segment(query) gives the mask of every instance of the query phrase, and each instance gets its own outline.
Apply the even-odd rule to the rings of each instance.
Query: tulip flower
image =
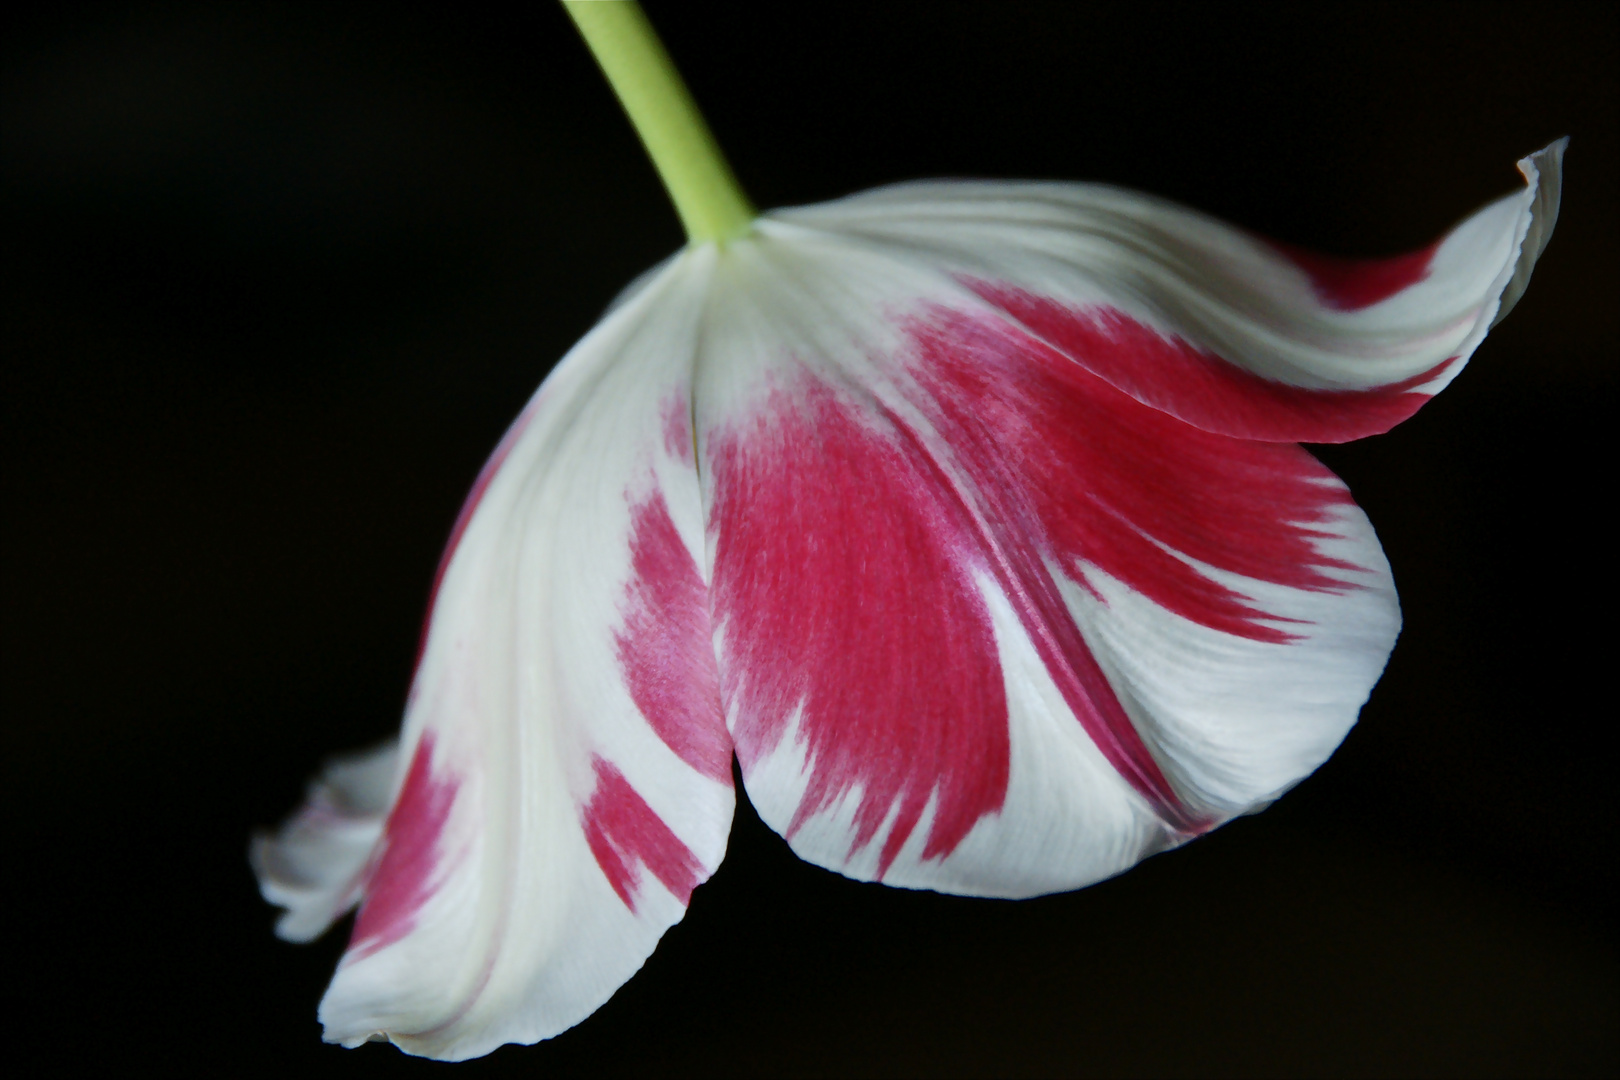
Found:
[[[456,1060],[550,1037],[587,1017],[636,971],[723,858],[734,806],[733,757],[758,813],[803,859],[862,880],[976,896],[1023,897],[1086,886],[1273,801],[1333,753],[1383,669],[1401,623],[1390,570],[1371,526],[1340,482],[1297,443],[1348,441],[1388,430],[1447,385],[1521,294],[1557,216],[1562,142],[1519,162],[1527,187],[1485,207],[1422,252],[1370,262],[1309,256],[1159,199],[1107,186],[1063,183],[915,182],[756,217],[635,5],[569,4],[670,189],[692,242],[634,284],[552,372],[500,443],[468,498],[442,561],[398,744],[328,766],[302,812],[252,849],[265,897],[287,909],[278,932],[307,941],[358,903],[351,942],[320,1008],[328,1041],[390,1040],[410,1053]]]

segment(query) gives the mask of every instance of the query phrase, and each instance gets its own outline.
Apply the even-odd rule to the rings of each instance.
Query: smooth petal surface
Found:
[[[723,696],[751,800],[802,857],[857,877],[963,893],[1018,896],[1081,886],[1270,801],[1319,765],[1344,737],[1387,660],[1401,621],[1390,572],[1371,527],[1342,484],[1291,440],[1355,438],[1396,424],[1456,374],[1534,259],[1556,212],[1559,145],[1520,163],[1530,187],[1479,212],[1423,255],[1367,268],[1312,260],[1177,207],[1131,193],[1081,185],[911,184],[764,218],[754,239],[734,246],[716,272],[698,368],[697,411]]]
[[[553,1035],[587,1016],[638,968],[723,856],[733,808],[730,741],[722,723],[702,566],[701,516],[690,426],[689,373],[712,249],[676,258],[623,302],[566,357],[504,439],[469,498],[442,568],[407,711],[393,810],[371,865],[352,941],[320,1009],[328,1040],[350,1044],[385,1036],[409,1052],[456,1060]]]
[[[1518,162],[1527,187],[1480,210],[1426,249],[1392,259],[1348,260],[1321,257],[1262,239],[1194,211],[1133,191],[1088,184],[941,182],[895,185],[826,204],[778,212],[774,217],[915,257],[950,274],[1031,333],[1131,396],[1207,430],[1261,440],[1339,442],[1381,432],[1404,420],[1459,373],[1488,331],[1517,302],[1557,219],[1564,139]]]
[[[556,1034],[589,1014],[637,969],[722,857],[733,806],[732,750],[760,815],[804,858],[857,878],[975,895],[1024,896],[1084,886],[1269,802],[1320,765],[1343,738],[1382,671],[1401,624],[1391,573],[1371,527],[1342,484],[1295,442],[1353,439],[1397,424],[1446,384],[1521,292],[1556,217],[1561,143],[1519,163],[1529,186],[1477,213],[1427,250],[1391,261],[1343,262],[1305,255],[1147,196],[1087,184],[912,184],[765,216],[745,239],[690,249],[641,279],[551,375],[479,477],[442,565],[399,750],[329,770],[302,814],[253,850],[266,896],[289,907],[280,932],[307,939],[363,895],[352,942],[320,1010],[330,1040],[390,1039],[410,1052],[457,1059]]]
[[[766,223],[756,245],[739,247],[719,269],[698,370],[697,399],[723,695],[751,801],[802,857],[859,878],[973,894],[1020,896],[1076,887],[1109,875],[1276,794],[1322,761],[1350,725],[1391,648],[1399,620],[1386,564],[1345,490],[1300,449],[1211,434],[1136,402],[1034,338],[950,278],[830,237]]]

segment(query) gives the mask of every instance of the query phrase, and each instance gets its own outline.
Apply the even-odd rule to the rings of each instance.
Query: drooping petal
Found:
[[[1140,193],[1099,185],[1024,183],[906,183],[772,216],[886,250],[900,249],[941,268],[1033,335],[1132,397],[1207,430],[1261,440],[1335,443],[1382,432],[1409,416],[1460,372],[1491,326],[1517,302],[1557,218],[1564,139],[1518,163],[1528,186],[1485,207],[1426,249],[1389,260],[1332,260],[1263,240],[1207,216]]]
[[[1342,484],[1299,447],[1193,424],[1109,379],[1078,350],[1035,331],[977,278],[915,246],[806,225],[798,213],[761,222],[757,239],[737,245],[717,271],[698,368],[696,403],[723,697],[750,798],[802,857],[856,877],[964,893],[1016,896],[1083,886],[1272,799],[1319,765],[1344,736],[1384,665],[1400,625],[1393,584],[1374,533]],[[1360,398],[1317,394],[1316,417],[1366,412]]]
[[[728,761],[734,745],[759,812],[803,857],[859,878],[980,895],[1019,896],[1082,886],[1271,800],[1322,762],[1351,726],[1399,631],[1399,609],[1378,540],[1342,485],[1291,440],[1349,439],[1396,424],[1450,379],[1521,290],[1556,215],[1560,144],[1521,163],[1531,187],[1480,212],[1427,252],[1370,266],[1319,261],[1136,194],[1076,185],[914,185],[764,218],[750,238],[686,253],[642,281],[550,378],[481,475],[443,564],[397,760],[374,759],[362,784],[333,769],[306,812],[254,851],[266,895],[289,906],[283,934],[310,937],[363,893],[353,941],[321,1009],[330,1039],[352,1044],[381,1034],[412,1052],[457,1059],[555,1034],[584,1017],[636,970],[722,856],[732,808]]]
[[[274,834],[256,835],[250,848],[250,860],[265,900],[286,909],[276,925],[277,935],[288,941],[305,942],[315,939],[357,902],[365,882],[365,870],[380,837],[390,805],[398,757],[397,744],[392,742],[360,754],[338,758],[328,763],[309,788],[305,805]]]
[[[697,318],[715,254],[712,249],[680,256],[618,306],[565,358],[507,435],[475,487],[444,560],[407,711],[393,809],[370,865],[352,941],[320,1009],[328,1040],[351,1044],[382,1035],[412,1053],[456,1060],[555,1035],[589,1014],[637,970],[723,856],[734,800],[708,617],[699,490],[693,456],[689,390]]]

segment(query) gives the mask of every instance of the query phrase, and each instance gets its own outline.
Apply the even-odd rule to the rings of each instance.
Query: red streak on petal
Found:
[[[1310,590],[1341,590],[1349,587],[1323,571],[1358,569],[1318,552],[1315,541],[1327,538],[1335,507],[1350,501],[1344,487],[1299,447],[1232,438],[1197,429],[1124,394],[1054,350],[999,320],[939,311],[910,326],[921,405],[948,446],[953,481],[941,465],[939,486],[956,490],[973,519],[982,553],[1070,709],[1110,764],[1176,829],[1199,833],[1210,823],[1184,806],[1124,710],[1070,614],[1046,560],[1059,563],[1084,585],[1088,566],[1101,570],[1169,610],[1228,634],[1281,644],[1295,639],[1242,595],[1208,578],[1179,554],[1249,578]]]
[[[1284,643],[1296,637],[1272,624],[1280,620],[1208,577],[1175,553],[1246,578],[1313,591],[1342,591],[1352,587],[1325,570],[1358,571],[1360,567],[1321,554],[1316,543],[1330,536],[1336,507],[1352,502],[1345,487],[1301,447],[1235,438],[1191,426],[1135,400],[1037,340],[992,319],[940,310],[911,327],[920,377],[933,400],[932,417],[986,504],[986,515],[1012,537],[1033,535],[1083,583],[1086,565],[1098,568],[1162,606],[1199,624],[1252,640]]]
[[[942,497],[933,467],[913,441],[865,419],[853,404],[806,376],[803,385],[775,395],[751,426],[715,435],[712,525],[716,532],[715,610],[728,642],[722,690],[735,709],[738,757],[750,768],[779,744],[796,709],[810,774],[806,793],[786,831],[790,837],[811,817],[860,787],[851,853],[869,844],[894,809],[894,819],[880,852],[879,876],[886,872],[934,796],[937,805],[922,857],[948,855],[984,815],[998,811],[1004,801],[1009,765],[1007,710],[994,636],[968,560],[975,540],[959,506]]]
[[[457,786],[453,780],[434,777],[431,769],[433,734],[424,733],[415,751],[405,781],[386,824],[380,854],[365,886],[365,897],[352,931],[349,958],[358,959],[403,938],[413,927],[415,914],[432,894],[434,874],[442,858],[438,842],[453,807]]]
[[[596,786],[583,812],[583,825],[588,845],[614,891],[632,912],[636,911],[635,898],[640,889],[640,867],[644,867],[685,905],[689,903],[692,890],[707,877],[697,858],[645,802],[614,765],[598,755],[593,755]]]
[[[682,464],[691,465],[694,461],[693,441],[690,417],[690,408],[686,394],[671,394],[665,401],[662,408],[663,438],[666,452]]]
[[[1266,241],[1308,276],[1319,299],[1328,307],[1344,311],[1360,310],[1379,302],[1426,278],[1439,245],[1439,241],[1423,249],[1398,256],[1383,258],[1345,258],[1318,254],[1276,241]]]
[[[705,775],[730,785],[732,746],[721,707],[718,670],[710,630],[707,589],[698,568],[671,519],[663,493],[655,488],[651,496],[632,508],[631,567],[623,629],[616,634],[617,655],[635,703],[656,733],[680,758]]]
[[[1007,784],[1007,714],[996,646],[973,573],[987,573],[1007,597],[1069,708],[1116,771],[1176,829],[1195,834],[1211,823],[1183,804],[1116,696],[1068,610],[1052,566],[1096,592],[1086,575],[1102,572],[1194,623],[1253,640],[1285,645],[1298,637],[1248,597],[1211,579],[1190,560],[1254,580],[1308,590],[1340,591],[1355,587],[1330,572],[1362,569],[1320,551],[1349,495],[1303,448],[1205,431],[1140,402],[1045,342],[996,317],[937,310],[909,325],[911,369],[928,433],[874,402],[861,406],[813,379],[773,394],[750,422],[714,436],[715,612],[728,641],[722,691],[735,712],[737,751],[747,770],[780,744],[796,711],[809,770],[807,791],[786,832],[858,788],[852,855],[893,818],[878,861],[882,876],[934,798],[936,815],[922,856],[948,855],[982,817],[1001,808]],[[1113,312],[1116,332],[1143,331]]]
[[[1455,356],[1409,379],[1367,390],[1313,390],[1264,379],[1175,337],[1168,337],[1108,307],[1077,308],[1006,285],[966,280],[966,286],[1075,362],[1144,403],[1207,430],[1263,441],[1337,443],[1383,433],[1412,415],[1433,396],[1413,390],[1444,372],[1456,360]]]

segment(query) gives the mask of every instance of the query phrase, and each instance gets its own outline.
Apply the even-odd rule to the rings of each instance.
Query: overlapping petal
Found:
[[[1397,424],[1448,382],[1519,294],[1556,218],[1561,143],[1520,163],[1529,186],[1479,212],[1423,253],[1369,264],[1308,257],[1144,195],[1088,185],[912,184],[762,217],[748,238],[690,249],[644,279],[557,368],[485,468],[446,554],[386,800],[375,782],[352,798],[338,772],[304,815],[255,850],[267,897],[289,906],[284,933],[307,938],[363,894],[352,943],[321,1009],[330,1039],[351,1043],[381,1034],[413,1052],[456,1058],[550,1036],[584,1017],[635,971],[724,853],[734,749],[752,802],[802,857],[858,878],[979,895],[1024,896],[1092,883],[1273,799],[1324,761],[1349,729],[1391,650],[1401,622],[1391,575],[1371,526],[1340,483],[1295,442],[1352,439]]]
[[[696,383],[722,687],[750,798],[803,857],[854,876],[957,892],[1019,897],[1093,882],[1274,796],[1319,764],[1347,731],[1391,649],[1400,621],[1388,570],[1370,528],[1341,485],[1301,449],[1207,432],[1134,400],[1045,343],[950,276],[830,234],[766,221],[761,230],[780,241],[735,252],[717,272]]]
[[[357,903],[366,884],[365,870],[380,839],[392,802],[398,763],[397,743],[393,741],[362,754],[342,756],[327,763],[319,778],[309,786],[304,807],[275,834],[256,835],[250,849],[250,860],[266,900],[286,909],[276,925],[277,935],[288,941],[312,941]]]
[[[1419,256],[1357,266],[1310,260],[1188,211],[1132,193],[1087,185],[911,184],[766,217],[762,242],[731,255],[717,280],[697,382],[723,686],[750,796],[803,857],[856,876],[960,892],[1019,895],[1084,884],[1275,797],[1322,762],[1351,726],[1394,643],[1400,620],[1390,573],[1371,528],[1340,483],[1289,440],[1354,438],[1398,423],[1455,374],[1527,276],[1556,214],[1561,143],[1521,163],[1528,188],[1483,210]]]
[[[1195,211],[1143,194],[1102,185],[1055,183],[918,183],[882,188],[826,204],[779,212],[773,217],[915,257],[952,275],[1015,321],[1097,375],[1141,401],[1208,430],[1263,440],[1337,442],[1382,432],[1407,417],[1458,374],[1486,334],[1517,302],[1558,217],[1564,139],[1518,162],[1527,187],[1486,206],[1426,249],[1390,259],[1348,260],[1320,257],[1262,239]]]
[[[551,1036],[584,1018],[635,971],[723,856],[733,808],[730,741],[722,722],[701,562],[702,526],[689,416],[689,377],[704,289],[715,255],[711,249],[675,259],[620,305],[567,356],[512,428],[479,479],[445,556],[407,709],[387,834],[370,858],[351,944],[320,1009],[328,1040],[352,1044],[381,1035],[413,1053],[453,1059]]]

